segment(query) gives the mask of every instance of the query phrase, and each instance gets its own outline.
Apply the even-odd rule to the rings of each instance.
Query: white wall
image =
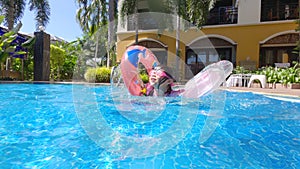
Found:
[[[261,8],[261,0],[239,0],[238,7],[238,24],[249,24],[258,23],[260,22]]]

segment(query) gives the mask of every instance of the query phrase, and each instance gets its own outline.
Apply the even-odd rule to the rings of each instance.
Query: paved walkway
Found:
[[[284,96],[288,96],[299,97],[300,99],[300,89],[275,89],[257,88],[239,87],[220,87],[223,89],[232,91],[249,92],[259,93],[266,94],[279,95]]]

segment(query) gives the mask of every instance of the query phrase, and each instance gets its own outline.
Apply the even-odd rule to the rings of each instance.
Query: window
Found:
[[[167,52],[166,50],[158,49],[151,49],[150,47],[150,49],[157,58],[160,64],[165,65],[167,65]]]
[[[225,24],[235,24],[237,23],[238,13],[238,9],[235,4],[236,4],[236,0],[223,0],[221,1],[216,1],[213,8],[210,11],[208,15],[206,25],[210,25]]]
[[[210,51],[209,54],[209,63],[216,62],[220,60],[219,57],[218,53],[216,52],[218,51]]]
[[[295,47],[262,47],[261,50],[260,61],[259,65],[260,67],[265,66],[275,66],[275,63],[290,63],[292,66],[292,62],[298,60],[298,55],[294,53],[293,52],[293,51]]]
[[[207,57],[206,51],[200,51],[198,54],[198,62],[201,62],[205,64],[207,61],[206,57]]]
[[[187,56],[187,64],[190,64],[188,65],[196,63],[196,57],[194,53],[193,52],[189,52]]]
[[[194,75],[201,71],[204,67],[208,65],[216,62],[220,60],[227,60],[232,61],[232,48],[215,48],[217,49],[210,48],[207,48],[203,49],[197,49],[193,50],[191,49],[187,49],[186,59],[186,63],[193,73]]]
[[[299,15],[298,6],[298,0],[262,0],[261,15],[261,21],[271,21],[284,20],[297,19]]]

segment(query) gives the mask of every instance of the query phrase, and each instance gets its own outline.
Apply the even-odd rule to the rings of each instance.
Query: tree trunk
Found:
[[[177,26],[176,31],[176,75],[175,75],[178,80],[179,80],[179,67],[180,51],[180,18],[178,14],[177,15],[177,21],[176,28]]]
[[[14,25],[14,10],[15,12],[14,4],[14,0],[10,0],[9,3],[8,18],[7,17],[8,30],[12,30]]]
[[[298,25],[300,25],[300,0],[298,0],[298,23],[299,21]],[[300,64],[300,49],[299,49],[298,50],[298,61]],[[300,30],[299,32],[299,36],[298,43],[300,40]],[[298,49],[299,47],[298,45]]]
[[[138,1],[136,1],[135,11],[134,15],[135,29],[135,44],[138,45],[138,34],[139,26],[138,11]]]
[[[114,18],[114,0],[109,0],[109,15],[108,32],[108,36],[107,53],[107,66],[109,69],[110,65],[110,54],[111,54],[110,52],[113,45],[114,39],[113,41],[114,37],[114,21],[115,23]]]

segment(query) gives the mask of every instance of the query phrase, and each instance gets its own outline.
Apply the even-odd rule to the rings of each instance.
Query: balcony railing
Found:
[[[141,30],[145,30],[158,29],[159,23],[155,20],[150,17],[149,17],[146,19],[143,18],[142,15],[139,14],[138,17],[138,29]],[[128,31],[132,31],[135,30],[135,26],[136,22],[134,17],[128,19],[128,23],[127,27]]]
[[[209,16],[208,16],[206,25],[212,25],[229,24],[235,24],[237,23],[238,13],[238,9],[233,6],[225,6],[221,7],[215,8],[214,9],[210,11]]]
[[[138,29],[141,30],[163,29],[165,29],[171,26],[175,27],[174,26],[174,23],[176,23],[176,18],[171,17],[171,15],[163,15],[159,13],[139,13],[137,14],[139,15],[135,16],[132,15],[127,18],[127,31],[131,31],[135,30],[136,20],[136,18],[134,17],[138,17]]]
[[[175,17],[173,18],[168,15],[165,16],[167,17],[161,17],[163,16],[158,14],[152,13],[139,13],[138,16],[138,29],[141,30],[147,30],[165,28],[169,27],[168,24],[170,25],[171,24],[174,28],[174,23],[176,23],[176,19]],[[231,24],[236,24],[237,22],[238,13],[238,9],[233,6],[224,6],[220,7],[217,7],[210,11],[209,16],[208,14],[207,23],[204,25],[210,25]],[[135,16],[131,16],[127,18],[127,31],[131,31],[135,30]]]

